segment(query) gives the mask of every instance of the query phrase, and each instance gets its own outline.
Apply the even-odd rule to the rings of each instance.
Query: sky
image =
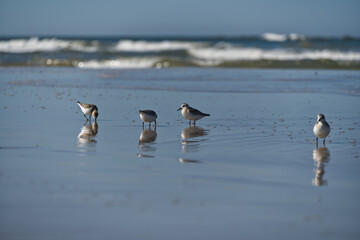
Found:
[[[219,0],[79,0],[0,0],[0,36],[99,36],[103,35],[118,36],[175,36],[186,35],[190,36],[223,35],[231,36],[248,35],[256,35],[268,32],[284,34],[295,33],[316,36],[338,36],[349,35],[360,37],[360,0]]]

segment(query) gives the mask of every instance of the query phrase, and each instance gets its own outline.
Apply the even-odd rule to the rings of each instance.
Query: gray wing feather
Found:
[[[209,116],[211,115],[209,114],[203,113],[200,111],[196,109],[189,107],[190,114],[191,113],[196,115]]]
[[[97,106],[93,104],[89,104],[78,102],[78,105],[79,103],[82,107],[87,108],[91,108],[93,110],[97,110],[98,112],[98,110]]]
[[[157,117],[157,114],[152,110],[140,110],[138,111],[144,113],[148,115]]]

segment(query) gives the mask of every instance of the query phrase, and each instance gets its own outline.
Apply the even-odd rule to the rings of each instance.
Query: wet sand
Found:
[[[360,235],[358,224],[360,220],[360,149],[360,72],[354,71],[190,69],[104,70],[87,70],[52,68],[1,68],[0,73],[0,235],[1,239],[263,239],[358,239]],[[317,149],[312,129],[318,113],[324,113],[332,129],[324,147],[321,141]],[[197,122],[197,127],[190,127],[177,110],[183,102],[212,115]],[[97,123],[85,124],[85,118],[76,104],[77,100],[96,104],[100,110]],[[154,109],[158,115],[158,126],[143,129],[138,109]]]

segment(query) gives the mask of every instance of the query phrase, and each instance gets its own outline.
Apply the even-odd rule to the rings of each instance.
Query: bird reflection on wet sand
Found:
[[[94,147],[97,142],[94,138],[98,133],[98,124],[96,121],[93,123],[89,122],[89,123],[84,125],[81,129],[80,133],[78,135],[77,139],[78,139],[77,143],[80,151],[92,151],[91,148]]]
[[[198,151],[200,146],[200,142],[204,141],[208,140],[203,138],[197,139],[191,139],[194,138],[200,137],[208,135],[208,130],[206,130],[200,127],[195,126],[191,126],[191,127],[184,128],[181,135],[182,139],[182,151],[185,152],[194,152]]]
[[[316,167],[315,172],[315,176],[313,180],[312,179],[312,184],[315,186],[325,186],[328,184],[327,180],[325,180],[323,179],[325,172],[325,165],[330,159],[330,151],[325,147],[320,147],[322,148],[318,148],[314,149],[313,153],[313,157],[315,164]]]
[[[153,130],[150,126],[150,128],[144,128],[140,135],[139,140],[138,146],[140,153],[137,154],[138,157],[143,157],[152,158],[155,156],[147,154],[143,154],[140,152],[154,152],[156,151],[155,142],[157,138],[156,126]]]

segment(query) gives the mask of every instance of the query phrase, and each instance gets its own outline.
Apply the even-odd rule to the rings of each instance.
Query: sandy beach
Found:
[[[360,203],[360,72],[345,70],[282,70],[203,68],[135,69],[94,70],[70,68],[0,68],[0,239],[7,239],[247,239],[359,239]],[[177,110],[183,102],[212,115],[198,121],[196,127],[190,127]],[[318,113],[323,113],[331,126],[331,132],[324,147],[321,140],[317,149],[313,129]],[[76,101],[96,104],[99,109],[98,122],[86,123]],[[138,109],[152,109],[158,113],[157,127],[143,129]]]

